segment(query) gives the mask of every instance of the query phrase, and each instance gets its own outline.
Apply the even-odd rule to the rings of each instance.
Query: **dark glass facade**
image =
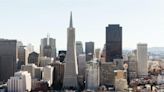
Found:
[[[16,40],[12,40],[0,39],[0,82],[5,82],[12,76],[13,76],[16,71],[16,52],[17,54],[16,49],[16,45],[17,41]]]
[[[58,55],[60,62],[64,62],[64,60],[66,56],[66,51],[64,50],[60,50],[58,53]]]
[[[39,54],[35,52],[33,52],[29,54],[28,61],[29,65],[31,63],[35,63],[33,64],[38,65],[38,60]]]
[[[106,26],[106,62],[113,62],[113,59],[121,59],[122,57],[122,27],[118,24],[109,24],[107,28]]]
[[[86,42],[85,45],[85,51],[86,57],[86,61],[89,61],[93,59],[94,51],[94,42]]]

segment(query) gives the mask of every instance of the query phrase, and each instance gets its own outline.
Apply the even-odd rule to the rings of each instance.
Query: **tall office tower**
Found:
[[[46,45],[47,47],[48,40],[47,42],[48,38],[48,35],[47,38],[45,38],[41,39],[40,52],[40,56],[43,57],[45,55],[43,53],[45,52],[43,51],[45,47]]]
[[[59,62],[55,62],[50,65],[53,67],[54,67],[53,76],[53,85],[52,85],[55,90],[59,90],[62,89],[63,82],[64,74],[64,64]]]
[[[84,80],[85,82],[85,77],[86,63],[86,58],[85,54],[80,54],[77,59],[78,59],[78,78],[79,86],[81,89],[85,87]]]
[[[94,42],[86,42],[85,45],[85,51],[86,57],[86,61],[89,61],[93,59],[94,53]]]
[[[83,46],[81,41],[76,41],[76,51],[77,57],[81,54],[83,54]]]
[[[85,54],[80,54],[78,57],[78,67],[79,71],[78,74],[81,75],[85,76],[86,62],[86,58]]]
[[[67,30],[67,51],[65,61],[66,62],[65,67],[64,75],[63,88],[71,88],[69,87],[77,89],[78,87],[77,77],[78,73],[78,69],[77,60],[76,52],[75,37],[75,28],[73,27],[72,18],[72,14],[71,12],[70,20],[70,24],[68,29]]]
[[[46,57],[52,57],[52,50],[51,46],[45,46],[43,50],[43,55]]]
[[[106,62],[113,62],[113,59],[121,59],[122,57],[122,27],[120,25],[116,24],[109,24],[107,28],[106,26]]]
[[[19,46],[18,49],[18,60],[20,61],[18,61],[21,67],[21,65],[26,65],[28,62],[28,57],[29,53],[26,47],[24,46]]]
[[[14,76],[15,77],[10,77],[10,79],[8,79],[7,84],[8,92],[30,92],[31,90],[31,77],[30,73],[29,73],[26,71],[18,71],[20,72],[16,72]]]
[[[100,82],[99,75],[100,77],[99,72],[99,63],[97,61],[93,60],[89,62],[87,62],[86,75],[86,88],[92,90],[96,90],[99,86]]]
[[[100,60],[100,55],[101,57],[100,53],[100,49],[98,48],[99,49],[95,49],[95,57],[98,59],[96,60]]]
[[[21,41],[17,41],[16,46],[16,54],[17,64],[18,62],[18,48],[21,46],[23,46],[23,43]]]
[[[43,57],[43,56],[52,57],[53,57],[55,61],[56,57],[56,39],[50,38],[48,35],[47,38],[45,38],[41,39],[40,53],[40,56]]]
[[[38,65],[38,62],[39,54],[35,52],[31,52],[29,55],[28,60],[28,64],[35,63],[33,64]]]
[[[105,58],[106,60],[106,44],[105,44],[101,53],[101,56],[100,61],[102,62],[106,62]]]
[[[148,74],[148,67],[147,62],[148,58],[147,51],[147,44],[144,44],[140,43],[138,44],[137,45],[137,57],[138,67],[137,65],[138,73],[138,77],[147,76]]]
[[[55,61],[56,57],[56,39],[50,38],[49,39],[49,46],[50,44],[52,51],[52,52],[51,56],[52,54],[52,58],[53,56]]]
[[[130,80],[137,78],[137,56],[135,52],[136,52],[136,50],[134,51],[128,55],[128,67],[127,71],[128,75],[128,83],[130,83]]]
[[[46,80],[50,88],[51,84],[52,86],[53,80],[53,70],[54,68],[50,66],[45,66],[43,69],[42,78],[45,82]]]
[[[9,76],[13,76],[15,71],[16,71],[16,40],[12,40],[0,39],[0,82],[4,81],[5,82],[11,77]]]

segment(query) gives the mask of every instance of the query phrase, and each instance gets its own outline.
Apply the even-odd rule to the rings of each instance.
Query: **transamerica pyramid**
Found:
[[[77,89],[78,87],[77,77],[78,73],[78,67],[77,62],[75,42],[75,28],[73,26],[72,16],[72,12],[71,11],[70,20],[70,24],[67,30],[67,51],[65,61],[64,77],[63,84],[63,88],[72,88]]]

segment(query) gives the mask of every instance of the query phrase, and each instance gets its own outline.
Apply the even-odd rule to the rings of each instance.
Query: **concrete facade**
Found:
[[[54,62],[52,61],[55,59],[48,57],[39,57],[38,62],[38,63],[40,67],[44,67]]]
[[[99,70],[99,63],[95,61],[91,61],[87,63],[86,74],[86,88],[91,90],[95,90],[99,87],[100,81],[99,75],[100,77]]]
[[[100,65],[100,85],[113,86],[114,84],[115,79],[114,70],[116,66],[114,63],[110,62],[102,62]]]
[[[22,71],[29,71],[27,72],[31,74],[31,78],[35,78],[35,69],[38,67],[34,64],[28,64],[26,65],[22,65],[21,68]]]
[[[15,77],[10,77],[10,80],[9,78],[7,82],[8,92],[22,92],[29,91],[27,92],[31,91],[31,77],[30,73],[29,73],[26,71],[18,71],[20,72],[16,72],[14,76]]]
[[[130,53],[132,54],[128,56],[128,70],[127,68],[128,74],[128,80],[130,83],[130,80],[137,78],[137,57],[135,53]]]
[[[85,77],[86,65],[86,58],[85,54],[80,54],[78,57],[78,69],[79,73],[78,74],[78,78],[79,84],[81,87],[82,89],[84,86]]]
[[[51,57],[49,58],[54,58],[55,61],[56,57],[56,39],[52,38],[49,38],[49,36],[46,38],[41,39],[40,51],[40,55],[41,57],[46,56]]]
[[[56,62],[51,64],[52,67],[54,67],[53,76],[53,87],[58,90],[62,88],[64,75],[64,64],[59,62],[60,61],[56,61]]]
[[[147,63],[148,59],[147,48],[147,44],[143,44],[139,43],[141,44],[137,44],[137,60],[138,66],[137,67],[138,73],[138,77],[147,76],[148,74],[148,64]]]
[[[65,64],[64,77],[63,84],[63,88],[72,88],[77,89],[78,87],[77,77],[78,73],[78,69],[77,60],[76,52],[75,37],[75,28],[73,28],[72,19],[72,12],[71,14],[70,21],[70,25],[68,29],[67,30],[67,51],[65,60]]]
[[[52,85],[53,81],[53,70],[54,68],[50,66],[46,66],[43,68],[42,79],[48,83],[49,87]]]

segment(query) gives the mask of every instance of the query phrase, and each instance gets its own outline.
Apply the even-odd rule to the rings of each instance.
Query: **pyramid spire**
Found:
[[[73,27],[72,15],[72,11],[71,10],[70,17],[70,23],[69,27]]]

